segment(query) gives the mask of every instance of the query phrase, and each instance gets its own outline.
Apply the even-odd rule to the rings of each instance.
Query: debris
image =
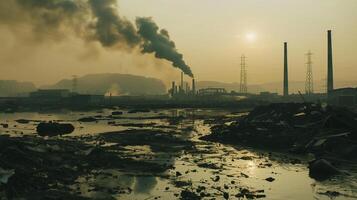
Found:
[[[192,192],[188,190],[185,190],[181,192],[180,197],[181,195],[180,199],[183,200],[201,200],[201,197],[193,192]]]
[[[271,177],[264,179],[269,182],[271,182],[275,181],[275,178]]]
[[[245,188],[240,188],[240,192],[239,193],[235,195],[235,197],[240,198],[244,198],[244,197],[248,199],[265,198],[266,196],[267,195],[261,193],[264,193],[264,190],[251,191]]]
[[[69,134],[73,132],[75,128],[72,124],[62,123],[64,124],[52,122],[46,123],[47,122],[43,122],[37,125],[37,133],[41,136],[53,136]]]
[[[262,147],[299,153],[313,153],[319,157],[324,157],[324,155],[335,155],[336,157],[348,159],[356,159],[355,154],[357,151],[357,114],[349,110],[336,107],[329,107],[326,109],[319,104],[305,103],[274,103],[268,105],[258,106],[247,115],[237,119],[238,120],[229,124],[222,123],[211,128],[211,134],[200,138],[205,140],[231,144],[243,144],[260,148]],[[249,160],[253,158],[244,156],[239,159]]]
[[[11,177],[15,174],[15,170],[14,169],[10,170],[5,170],[0,167],[0,183],[3,184],[7,184],[10,177]]]
[[[220,176],[216,175],[218,176],[215,176],[214,178],[210,178],[213,180],[211,181],[218,182],[220,180]]]
[[[340,174],[340,171],[329,162],[327,160],[323,159],[319,159],[309,163],[309,176],[317,180],[325,180],[329,178],[334,175]]]
[[[78,119],[79,122],[95,122],[98,120],[96,118],[92,117],[86,117]]]
[[[23,124],[28,124],[30,121],[31,120],[23,119],[14,120],[18,123]]]
[[[223,194],[224,199],[229,199],[229,193],[225,192]]]
[[[122,115],[124,113],[121,111],[114,111],[113,110],[112,115]]]

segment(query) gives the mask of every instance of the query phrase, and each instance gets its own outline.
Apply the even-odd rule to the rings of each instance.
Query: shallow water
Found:
[[[224,199],[224,193],[228,193],[230,199],[237,199],[236,195],[242,187],[266,195],[265,199],[294,199],[298,200],[305,199],[332,199],[328,196],[321,193],[328,191],[337,191],[342,194],[333,199],[357,199],[357,167],[350,166],[350,176],[336,177],[331,180],[319,182],[309,178],[306,162],[312,158],[306,157],[295,157],[244,148],[225,145],[210,142],[200,141],[199,137],[208,134],[211,124],[205,124],[204,119],[217,116],[235,117],[227,111],[217,110],[199,110],[171,109],[145,113],[136,113],[130,114],[126,112],[118,119],[107,119],[113,110],[103,110],[91,112],[72,112],[66,111],[54,113],[26,113],[0,114],[0,124],[9,124],[9,128],[0,127],[0,132],[14,136],[25,135],[34,135],[36,131],[36,125],[41,121],[58,121],[72,123],[76,128],[74,132],[64,137],[75,137],[85,135],[99,135],[105,132],[120,131],[130,129],[161,129],[175,131],[179,131],[182,138],[195,142],[196,151],[162,154],[152,151],[148,146],[127,146],[127,156],[144,155],[153,157],[152,162],[159,162],[172,164],[174,168],[161,175],[154,175],[149,172],[130,173],[124,170],[119,171],[115,169],[105,171],[89,177],[83,177],[78,180],[79,184],[72,186],[77,188],[83,196],[95,198],[136,199],[178,199],[181,191],[185,188],[196,190],[204,187],[205,199]],[[97,122],[83,123],[76,121],[80,118],[95,116],[98,115],[102,116]],[[14,121],[20,119],[32,120],[27,124],[20,124]],[[172,121],[170,117],[176,117],[181,115],[184,120]],[[187,185],[182,187],[174,185],[178,181]],[[92,187],[103,188],[98,191],[91,191]],[[121,188],[120,193],[112,192],[117,187]],[[151,124],[139,128],[135,124]],[[295,164],[291,163],[297,159],[303,163]],[[266,181],[270,177],[274,178],[273,182]],[[108,125],[108,121],[113,122],[117,125]],[[129,123],[135,125],[131,126],[120,126]]]

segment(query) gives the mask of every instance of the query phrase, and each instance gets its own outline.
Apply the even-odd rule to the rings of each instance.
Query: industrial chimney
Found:
[[[176,90],[175,82],[173,81],[172,83],[171,96],[174,97],[176,93],[175,89]]]
[[[192,82],[192,94],[195,95],[196,95],[196,87],[195,80],[193,77]]]
[[[327,93],[330,94],[334,90],[333,75],[333,64],[332,41],[332,35],[331,30],[328,30],[328,61],[327,78]]]
[[[183,76],[183,72],[181,72],[181,86],[180,84],[181,89],[180,92],[183,93],[184,91],[184,85]]]
[[[283,90],[283,94],[284,96],[288,96],[289,95],[288,82],[288,57],[287,42],[284,42],[284,75]]]

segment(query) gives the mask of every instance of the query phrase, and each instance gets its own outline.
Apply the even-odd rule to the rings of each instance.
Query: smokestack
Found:
[[[173,97],[175,95],[176,91],[175,92],[176,88],[174,80],[172,83],[172,90],[171,88],[172,92],[171,90],[171,96]]]
[[[183,76],[183,72],[181,72],[181,87],[180,85],[181,89],[181,93],[182,92],[184,91],[184,87]]]
[[[284,96],[288,96],[289,95],[288,82],[288,57],[287,42],[284,42],[284,74],[283,93]]]
[[[332,34],[331,30],[328,30],[328,61],[327,84],[327,93],[330,94],[334,90],[333,77],[333,63],[332,46]]]
[[[194,96],[196,93],[196,89],[195,80],[193,77],[192,82],[192,92]]]

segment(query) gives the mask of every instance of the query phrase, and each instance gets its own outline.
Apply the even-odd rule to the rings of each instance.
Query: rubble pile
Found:
[[[83,195],[77,188],[79,177],[90,177],[97,173],[110,169],[124,170],[129,173],[141,173],[160,174],[168,170],[171,166],[164,163],[157,163],[148,158],[138,159],[137,157],[131,157],[124,152],[127,152],[118,147],[106,146],[96,146],[89,144],[97,141],[97,137],[86,138],[86,142],[73,138],[60,139],[58,138],[46,138],[33,136],[13,137],[0,135],[0,199],[90,199]],[[118,191],[113,192],[120,193],[127,190],[127,188],[117,188]],[[92,190],[98,190],[98,188],[93,188]],[[125,138],[122,134],[120,138]],[[141,136],[145,135],[142,132]]]
[[[72,133],[75,129],[75,128],[72,124],[66,123],[47,122],[42,122],[38,124],[36,129],[38,134],[41,136],[51,136],[64,135]]]
[[[243,144],[256,147],[270,149],[288,150],[294,153],[313,153],[317,159],[325,159],[333,162],[335,158],[347,160],[357,160],[356,154],[357,152],[357,114],[344,108],[325,106],[319,104],[303,103],[278,103],[257,107],[247,115],[231,123],[226,123],[212,127],[212,134],[202,137],[206,140],[232,144]]]

